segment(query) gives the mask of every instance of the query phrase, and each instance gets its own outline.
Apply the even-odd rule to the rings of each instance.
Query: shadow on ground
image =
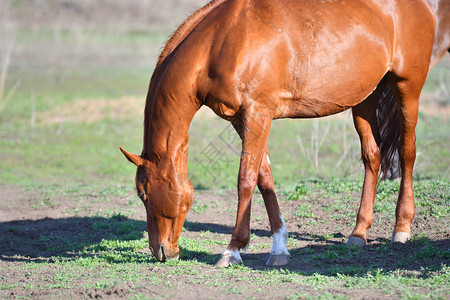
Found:
[[[234,228],[226,225],[215,223],[204,223],[185,221],[184,226],[185,229],[192,232],[197,232],[208,231],[221,234],[227,234],[231,235]],[[253,229],[252,228],[251,233],[256,235],[259,237],[270,237],[271,233],[270,232],[266,230],[257,229]]]
[[[99,243],[104,240],[141,240],[147,224],[143,221],[129,219],[122,215],[118,214],[109,218],[97,217],[76,217],[57,219],[46,218],[38,220],[25,220],[0,223],[0,259],[13,261],[18,260],[27,260],[27,258],[34,261],[47,260],[55,256],[62,257],[75,257],[77,252],[85,248]]]
[[[105,240],[125,241],[140,240],[145,237],[146,222],[130,219],[119,214],[110,218],[94,217],[77,217],[58,219],[25,220],[0,223],[0,259],[6,261],[20,261],[51,262],[54,257],[76,259],[81,256],[100,255],[96,253],[87,253],[80,255],[80,251],[91,248]],[[419,239],[402,245],[392,245],[386,240],[371,241],[368,246],[362,248],[350,248],[343,244],[332,242],[328,243],[313,236],[305,234],[291,233],[290,237],[300,241],[309,241],[309,246],[291,249],[291,262],[282,269],[306,274],[343,275],[357,276],[377,271],[390,271],[398,269],[412,271],[417,271],[425,269],[440,270],[443,266],[449,264],[450,239],[432,241],[426,238]],[[157,263],[148,252],[137,251],[130,247],[116,247],[115,251],[123,254],[118,258],[113,258],[107,261],[111,263],[121,263],[130,261],[130,256],[136,256],[135,261],[147,263]],[[219,258],[221,253],[212,254],[208,252],[190,250],[186,247],[180,246],[181,254],[181,259],[194,259],[202,263],[213,265]],[[232,227],[219,224],[186,222],[185,227],[187,231],[196,232],[208,231],[218,233],[231,234]],[[245,266],[258,270],[263,270],[269,268],[264,264],[270,253],[256,253],[242,254]],[[269,236],[270,232],[261,230],[251,232],[259,236]],[[97,249],[100,254],[103,249]]]

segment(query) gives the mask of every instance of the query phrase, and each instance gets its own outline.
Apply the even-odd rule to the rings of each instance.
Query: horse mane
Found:
[[[152,98],[152,94],[163,69],[163,63],[172,52],[192,31],[204,18],[208,14],[219,5],[228,0],[213,0],[188,17],[167,40],[164,47],[159,56],[153,73],[151,77],[147,96],[144,114],[144,146],[146,143],[145,139],[149,136],[147,131],[153,103]],[[144,147],[143,153],[145,151]]]
[[[152,79],[157,75],[160,67],[162,63],[167,57],[186,37],[193,29],[197,25],[202,21],[205,16],[215,8],[227,0],[213,0],[198,10],[186,19],[168,39],[162,51],[159,56]]]

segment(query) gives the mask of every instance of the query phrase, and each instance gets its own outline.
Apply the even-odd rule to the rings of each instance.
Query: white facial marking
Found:
[[[282,223],[282,227],[278,231],[273,234],[273,246],[270,252],[270,254],[277,255],[284,254],[289,255],[289,253],[287,249],[286,248],[288,236],[288,232],[284,221],[282,217],[283,216],[280,216]]]
[[[242,262],[242,259],[239,253],[239,251],[234,250],[230,250],[226,249],[223,253],[222,256],[229,256],[235,259],[240,262],[241,260]]]

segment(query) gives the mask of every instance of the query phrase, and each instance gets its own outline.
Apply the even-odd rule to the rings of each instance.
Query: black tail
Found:
[[[400,129],[397,105],[393,91],[389,84],[386,84],[379,100],[378,106],[376,111],[377,121],[381,138],[380,151],[381,149],[381,168],[382,174],[381,179],[395,179],[400,177],[400,174],[398,158],[398,146],[400,142]]]

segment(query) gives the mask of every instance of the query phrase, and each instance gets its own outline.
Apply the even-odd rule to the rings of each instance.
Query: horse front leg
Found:
[[[227,248],[223,253],[221,258],[215,265],[219,267],[226,267],[232,264],[238,264],[242,262],[239,250],[246,250],[250,241],[250,223],[251,203],[252,195],[257,183],[263,155],[264,155],[272,118],[272,114],[263,107],[257,107],[253,106],[244,110],[242,117],[242,149],[238,179],[238,206],[235,227],[232,234],[231,240]]]
[[[288,264],[289,260],[289,253],[286,248],[288,236],[288,232],[280,210],[275,191],[267,144],[266,144],[258,176],[258,188],[262,195],[268,216],[273,240],[273,245],[270,252],[270,256],[266,263],[269,266],[280,266]],[[237,119],[231,123],[241,138],[242,140],[242,124],[241,120]]]
[[[364,164],[365,174],[362,195],[356,225],[347,242],[347,245],[354,245],[363,246],[367,244],[366,233],[371,226],[373,221],[374,202],[376,193],[377,178],[381,162],[381,158],[379,145],[380,137],[376,117],[376,107],[379,95],[376,90],[367,100],[356,106],[352,110],[354,124],[360,138],[361,145],[362,159]]]

